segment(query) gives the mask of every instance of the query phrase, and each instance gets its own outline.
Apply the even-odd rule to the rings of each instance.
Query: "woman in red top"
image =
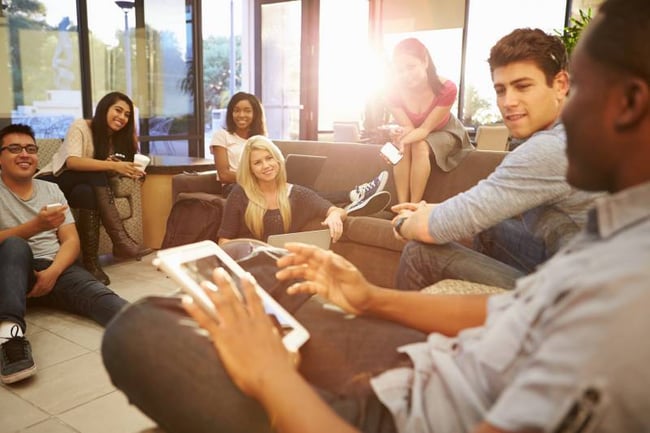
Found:
[[[402,128],[392,136],[393,142],[405,156],[394,168],[395,183],[399,203],[411,202],[416,203],[422,200],[431,169],[429,154],[433,152],[437,165],[445,171],[449,171],[457,166],[467,153],[474,149],[463,125],[450,111],[457,95],[457,89],[454,83],[437,75],[436,68],[426,47],[416,38],[408,38],[397,44],[393,53],[394,80],[395,86],[388,98],[388,107],[394,119]]]

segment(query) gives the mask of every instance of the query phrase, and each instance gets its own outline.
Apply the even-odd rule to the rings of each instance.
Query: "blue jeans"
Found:
[[[474,249],[479,252],[514,268],[526,274],[532,273],[538,265],[547,260],[552,254],[548,251],[545,241],[533,235],[523,220],[519,219],[508,219],[478,234],[474,240]]]
[[[526,228],[521,220],[508,219],[480,233],[474,240],[474,250],[455,243],[435,245],[413,241],[409,241],[402,252],[396,276],[395,287],[402,290],[419,290],[444,279],[457,279],[510,289],[514,288],[516,279],[534,271],[535,267],[547,259],[548,255],[543,241],[534,237]]]
[[[182,309],[178,298],[151,297],[130,305],[108,325],[103,338],[102,351],[104,363],[115,386],[126,394],[130,402],[155,421],[165,432],[250,432],[263,433],[272,431],[268,417],[258,402],[245,395],[232,383],[211,342]],[[392,323],[370,318],[345,319],[343,314],[323,309],[321,304],[312,298],[300,306],[293,314],[310,332],[311,338],[301,349],[300,373],[339,415],[364,432],[383,433],[396,432],[391,414],[380,402],[370,387],[369,378],[386,369],[409,365],[406,355],[396,352],[395,347],[426,339],[426,334]]]
[[[106,325],[117,313],[128,302],[98,281],[82,267],[76,264],[71,265],[60,275],[53,288],[48,294],[40,297],[27,299],[27,295],[31,290],[35,282],[34,271],[41,271],[49,267],[52,261],[44,259],[35,259],[28,243],[24,239],[17,237],[9,237],[0,243],[0,321],[11,321],[19,324],[24,332],[26,328],[25,315],[27,304],[53,307],[91,318],[102,326]]]

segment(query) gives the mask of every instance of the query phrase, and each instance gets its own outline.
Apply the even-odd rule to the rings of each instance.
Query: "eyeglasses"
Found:
[[[11,144],[0,148],[0,152],[6,150],[13,154],[20,154],[24,150],[29,154],[37,154],[39,147],[34,144],[30,144],[23,146],[16,144]]]

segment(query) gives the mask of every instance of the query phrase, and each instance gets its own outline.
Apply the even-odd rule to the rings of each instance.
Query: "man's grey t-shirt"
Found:
[[[29,199],[24,200],[15,195],[0,178],[0,230],[12,228],[24,223],[36,217],[43,207],[55,203],[67,204],[65,197],[57,184],[36,179],[33,179],[33,195]],[[33,235],[28,241],[35,258],[41,258],[53,260],[59,250],[60,246],[56,228]],[[65,220],[62,225],[74,223],[74,219],[69,209],[65,213]]]
[[[566,154],[566,136],[563,124],[557,123],[550,129],[536,132],[507,156],[491,175],[472,188],[445,201],[431,211],[429,218],[429,233],[438,244],[468,238],[509,218],[521,215],[530,231],[535,237],[546,240],[552,236],[558,236],[557,232],[559,224],[568,223],[575,226],[570,231],[571,236],[585,224],[587,210],[593,205],[593,201],[602,194],[584,192],[571,187],[565,179],[568,162]],[[553,242],[555,250],[564,244],[568,239],[559,239]]]

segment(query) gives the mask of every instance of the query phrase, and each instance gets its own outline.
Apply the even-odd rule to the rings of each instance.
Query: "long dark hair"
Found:
[[[91,121],[90,126],[92,133],[95,159],[105,160],[109,154],[109,138],[112,142],[114,153],[121,153],[125,155],[125,159],[129,161],[133,161],[133,157],[137,148],[137,144],[135,134],[134,108],[133,103],[128,96],[120,92],[111,92],[103,97],[96,106],[95,113]],[[128,104],[130,112],[127,123],[120,131],[112,131],[109,127],[107,121],[107,114],[110,107],[119,101],[123,101]]]
[[[443,86],[443,84],[438,75],[435,65],[427,48],[422,42],[415,38],[408,38],[399,42],[395,47],[393,51],[393,57],[399,54],[407,54],[415,57],[426,63],[427,61],[427,72],[428,82],[435,95],[438,95]]]
[[[264,111],[261,103],[255,95],[244,92],[239,92],[234,94],[228,103],[226,115],[226,130],[232,134],[235,134],[237,128],[233,118],[233,114],[236,104],[243,100],[247,100],[251,104],[253,111],[253,118],[251,123],[248,137],[241,137],[244,138],[248,138],[257,135],[267,136],[266,121]]]

